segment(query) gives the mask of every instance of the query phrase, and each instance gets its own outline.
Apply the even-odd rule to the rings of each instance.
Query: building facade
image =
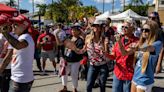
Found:
[[[159,14],[162,25],[164,26],[164,0],[154,0],[153,5],[154,6],[150,6],[148,12],[149,14],[154,11],[157,11]]]

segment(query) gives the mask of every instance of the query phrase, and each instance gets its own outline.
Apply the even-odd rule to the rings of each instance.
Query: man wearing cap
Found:
[[[30,92],[30,90],[32,86],[33,80],[34,82],[33,68],[34,50],[35,46],[34,42],[32,38],[28,33],[28,29],[30,26],[31,25],[29,20],[23,15],[19,15],[18,17],[15,17],[9,20],[13,22],[13,29],[15,34],[19,36],[18,37],[17,39],[11,35],[10,34],[8,27],[9,26],[8,24],[4,24],[4,25],[0,27],[0,30],[9,43],[11,44],[14,49],[13,50],[13,55],[11,63],[11,72],[12,88],[12,92]]]

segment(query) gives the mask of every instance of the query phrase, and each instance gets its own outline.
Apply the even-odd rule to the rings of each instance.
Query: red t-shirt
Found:
[[[115,54],[116,59],[115,57],[116,63],[114,68],[114,72],[116,76],[119,80],[132,80],[133,75],[134,71],[133,64],[134,53],[133,55],[129,55],[123,56],[121,53],[118,42],[117,42],[114,47],[113,50],[113,51]],[[131,46],[137,43],[138,42],[138,38],[137,38],[133,36],[133,37],[129,39],[127,43],[125,45],[124,42],[125,38],[123,36],[122,40],[122,43],[125,49],[127,49]]]
[[[48,34],[45,33],[41,34],[38,38],[38,42],[43,42],[44,40],[45,44],[43,46],[42,44],[42,49],[46,51],[53,50],[55,40],[55,36],[53,34],[49,33]]]

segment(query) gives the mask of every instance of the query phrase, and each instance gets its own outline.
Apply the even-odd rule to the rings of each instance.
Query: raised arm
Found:
[[[4,26],[0,28],[1,33],[2,33],[7,40],[14,48],[18,50],[24,48],[28,46],[28,42],[24,40],[19,40],[21,41],[18,40],[10,34],[10,32],[8,28],[5,28],[8,26]]]

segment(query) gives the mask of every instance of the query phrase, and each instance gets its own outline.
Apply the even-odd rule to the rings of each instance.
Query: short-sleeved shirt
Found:
[[[27,47],[23,48],[18,50],[14,48],[13,55],[11,63],[11,79],[16,82],[22,83],[26,83],[31,81],[34,80],[33,69],[34,52],[35,45],[32,37],[28,34],[23,34],[18,37],[19,42],[21,40],[23,40],[27,41],[28,45]]]
[[[155,67],[160,51],[162,47],[162,42],[160,41],[155,41],[153,44],[153,48],[154,46],[155,50],[152,54],[151,52],[149,57],[148,61],[149,59],[148,63],[147,68],[144,74],[141,73],[142,67],[142,62],[143,52],[140,51],[137,56],[137,62],[135,68],[133,79],[133,81],[139,85],[140,85],[144,86],[149,85],[153,83],[154,83],[154,71]],[[143,47],[147,46],[147,44],[143,44]]]
[[[118,42],[114,45],[112,52],[116,53],[115,54],[115,57],[116,63],[114,67],[114,72],[116,76],[119,80],[132,80],[133,72],[134,74],[133,62],[134,54],[130,55],[123,56],[121,53]],[[122,38],[121,41],[124,48],[127,49],[131,46],[133,45],[133,46],[138,42],[138,38],[137,38],[133,36],[134,37],[129,38],[128,42],[126,44],[124,43],[125,39],[125,37]]]
[[[41,42],[45,41],[47,43],[43,45],[42,46],[42,50],[47,51],[53,50],[54,47],[55,37],[53,34],[49,33],[48,34],[45,33],[41,34],[38,38],[38,42]]]
[[[90,62],[91,65],[98,66],[103,65],[107,63],[106,60],[106,58],[102,51],[103,46],[102,43],[98,43],[92,42],[89,44],[87,44],[87,50],[88,58]]]
[[[78,54],[75,52],[71,50],[66,48],[65,51],[65,55],[64,56],[68,63],[69,62],[73,62],[71,63],[76,62],[80,62],[78,61],[82,60],[83,56],[82,54]],[[76,41],[74,42],[77,48],[82,49],[84,45],[84,40],[82,38],[78,37]]]
[[[54,35],[56,35],[58,31],[60,31],[57,36],[58,36],[59,40],[62,42],[67,38],[66,32],[63,30],[57,29],[55,30],[54,31]]]

